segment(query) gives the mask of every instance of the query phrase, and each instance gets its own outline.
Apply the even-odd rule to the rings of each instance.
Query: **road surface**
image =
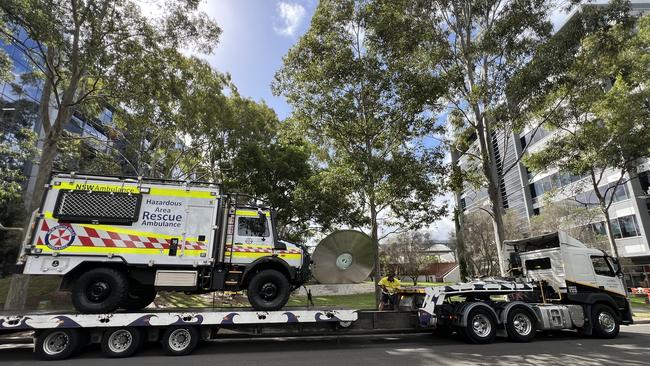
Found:
[[[579,337],[570,331],[557,334],[541,335],[531,343],[521,344],[501,340],[489,345],[469,345],[453,339],[429,335],[377,336],[363,336],[332,338],[309,337],[304,339],[286,338],[211,341],[204,343],[190,356],[174,357],[162,355],[160,347],[154,344],[147,346],[133,357],[119,360],[104,358],[97,346],[92,346],[72,359],[56,362],[48,362],[47,365],[88,366],[130,365],[147,366],[194,366],[202,365],[211,366],[226,365],[233,366],[252,365],[275,366],[307,365],[311,366],[330,365],[340,366],[383,365],[397,366],[496,365],[599,365],[637,366],[650,364],[650,325],[636,325],[622,328],[621,334],[614,341]],[[0,350],[0,362],[3,366],[44,364],[37,360],[29,346],[1,345]]]

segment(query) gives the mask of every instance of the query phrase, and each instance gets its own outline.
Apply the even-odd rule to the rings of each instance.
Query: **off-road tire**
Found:
[[[77,310],[83,313],[108,313],[114,311],[126,300],[129,288],[128,281],[124,273],[113,268],[99,267],[90,270],[81,274],[74,284],[72,290],[72,303]],[[91,298],[93,289],[101,283],[100,287],[107,288],[107,292],[101,296],[94,299]]]
[[[280,310],[287,302],[290,295],[290,287],[288,279],[283,274],[276,270],[268,269],[254,274],[249,283],[247,290],[247,296],[254,309],[267,311]]]
[[[146,307],[153,302],[157,294],[156,289],[152,286],[147,287],[141,286],[136,287],[131,285],[130,289],[125,301],[119,307],[126,310],[135,311],[140,310]]]

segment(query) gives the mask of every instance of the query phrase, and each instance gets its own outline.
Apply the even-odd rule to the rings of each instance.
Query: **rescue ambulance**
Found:
[[[26,237],[19,262],[25,274],[36,275],[62,276],[61,289],[70,291],[74,307],[82,313],[107,313],[117,309],[138,310],[150,305],[159,290],[178,291],[196,294],[225,290],[234,291],[246,290],[251,305],[257,310],[277,310],[285,305],[291,292],[308,280],[310,258],[305,246],[280,240],[277,232],[275,211],[249,196],[223,193],[218,184],[151,179],[54,173],[46,191],[40,209],[32,214],[30,234]]]

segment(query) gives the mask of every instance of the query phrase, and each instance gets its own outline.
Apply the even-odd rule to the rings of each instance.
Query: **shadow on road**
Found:
[[[222,340],[203,342],[193,355],[183,358],[163,356],[159,344],[149,344],[134,357],[120,361],[104,358],[97,345],[89,347],[72,359],[48,364],[87,365],[92,362],[93,366],[112,365],[118,363],[164,366],[186,363],[194,365],[237,364],[263,364],[267,366],[308,365],[334,365],[338,366],[371,364],[376,365],[561,365],[648,365],[650,358],[650,334],[623,331],[617,339],[607,340],[578,337],[574,332],[563,332],[542,334],[531,343],[513,343],[501,339],[491,345],[468,345],[457,339],[428,335],[329,337],[250,339]],[[38,360],[29,346],[3,345],[0,349],[0,358],[3,364],[23,364]]]

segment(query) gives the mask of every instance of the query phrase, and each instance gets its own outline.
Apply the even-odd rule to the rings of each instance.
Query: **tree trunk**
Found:
[[[601,211],[602,211],[605,218],[605,224],[606,232],[610,246],[610,251],[611,251],[610,255],[614,257],[618,260],[619,259],[619,255],[615,240],[615,239],[611,226],[610,217],[609,213],[607,209],[601,207]]]
[[[28,214],[31,215],[32,212],[40,208],[41,199],[45,191],[45,185],[48,184],[55,156],[57,152],[57,144],[62,128],[62,124],[57,123],[46,135],[43,147],[33,194],[27,201]],[[25,308],[28,292],[30,275],[20,274],[13,274],[4,307],[5,310],[20,310]],[[29,220],[27,220],[23,232],[23,242],[26,236],[30,234],[29,227]]]
[[[379,307],[381,292],[379,286],[379,282],[381,278],[381,271],[379,257],[378,229],[377,224],[377,214],[375,205],[374,198],[370,198],[370,203],[371,225],[371,238],[374,248],[374,281],[376,309]]]
[[[477,125],[477,135],[479,142],[479,146],[481,154],[481,162],[483,174],[487,180],[487,186],[488,196],[491,206],[491,217],[493,226],[495,245],[496,243],[498,265],[500,274],[503,277],[507,276],[502,258],[502,244],[505,237],[504,232],[502,212],[502,198],[498,183],[498,175],[495,160],[495,155],[492,147],[491,134],[488,128],[483,124],[481,115],[481,121]]]

